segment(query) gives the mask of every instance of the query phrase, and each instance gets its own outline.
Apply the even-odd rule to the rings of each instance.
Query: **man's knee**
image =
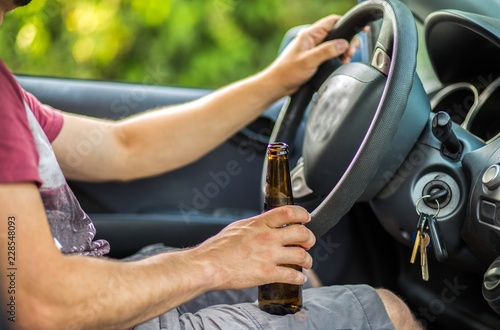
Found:
[[[408,307],[403,300],[390,291],[385,289],[378,289],[376,290],[383,302],[387,312],[391,320],[397,329],[423,329],[420,323],[416,320],[414,316]]]

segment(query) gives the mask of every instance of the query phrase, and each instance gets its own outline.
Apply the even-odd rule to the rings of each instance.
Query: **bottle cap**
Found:
[[[282,142],[275,142],[270,144],[269,144],[267,148],[267,152],[268,154],[277,155],[283,155],[288,154],[288,146],[286,143]]]

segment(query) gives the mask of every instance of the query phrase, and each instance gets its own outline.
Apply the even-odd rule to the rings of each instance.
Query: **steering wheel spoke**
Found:
[[[389,74],[389,70],[391,63],[391,59],[393,51],[394,35],[392,31],[393,22],[391,22],[390,18],[386,18],[384,17],[378,38],[372,56],[371,65],[381,72],[386,76]]]
[[[302,198],[307,197],[313,194],[313,190],[307,185],[304,168],[304,161],[302,157],[298,161],[297,165],[291,172],[292,189],[294,198],[298,199]]]

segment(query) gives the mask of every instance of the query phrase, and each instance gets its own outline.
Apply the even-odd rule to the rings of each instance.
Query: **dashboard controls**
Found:
[[[497,208],[496,204],[485,200],[481,200],[480,209],[480,220],[484,222],[488,223],[492,225],[495,225],[496,217],[496,208]]]
[[[490,166],[485,172],[482,177],[482,183],[490,190],[494,190],[500,186],[500,164],[497,163]]]
[[[496,313],[500,314],[500,257],[498,257],[490,266],[484,275],[483,279],[483,283],[482,290],[483,296],[489,305]]]
[[[443,111],[437,112],[432,121],[432,133],[442,144],[441,150],[443,155],[454,160],[458,160],[462,151],[462,145],[453,131],[452,126],[452,122],[451,118],[449,114]]]

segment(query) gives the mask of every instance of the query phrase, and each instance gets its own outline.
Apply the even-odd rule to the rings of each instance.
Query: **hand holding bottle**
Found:
[[[251,218],[234,222],[229,225],[216,235],[190,251],[189,256],[193,262],[199,264],[205,277],[212,284],[210,289],[237,289],[277,282],[300,285],[306,281],[305,275],[299,271],[280,265],[287,264],[293,264],[308,269],[312,267],[312,258],[306,250],[310,249],[316,241],[313,233],[304,226],[282,226],[292,223],[308,223],[311,219],[310,214],[300,206],[286,206],[277,208]]]
[[[267,152],[268,160],[267,165],[265,194],[264,211],[271,210],[282,206],[294,204],[293,197],[288,158],[288,144],[281,142],[277,142],[268,145]],[[269,313],[279,315],[291,314],[300,311],[302,307],[302,285],[283,283],[267,283],[258,287],[258,303],[260,309]],[[302,268],[298,265],[294,264],[283,264],[282,266],[291,268],[296,270],[302,272]],[[291,224],[284,224],[285,227]]]

